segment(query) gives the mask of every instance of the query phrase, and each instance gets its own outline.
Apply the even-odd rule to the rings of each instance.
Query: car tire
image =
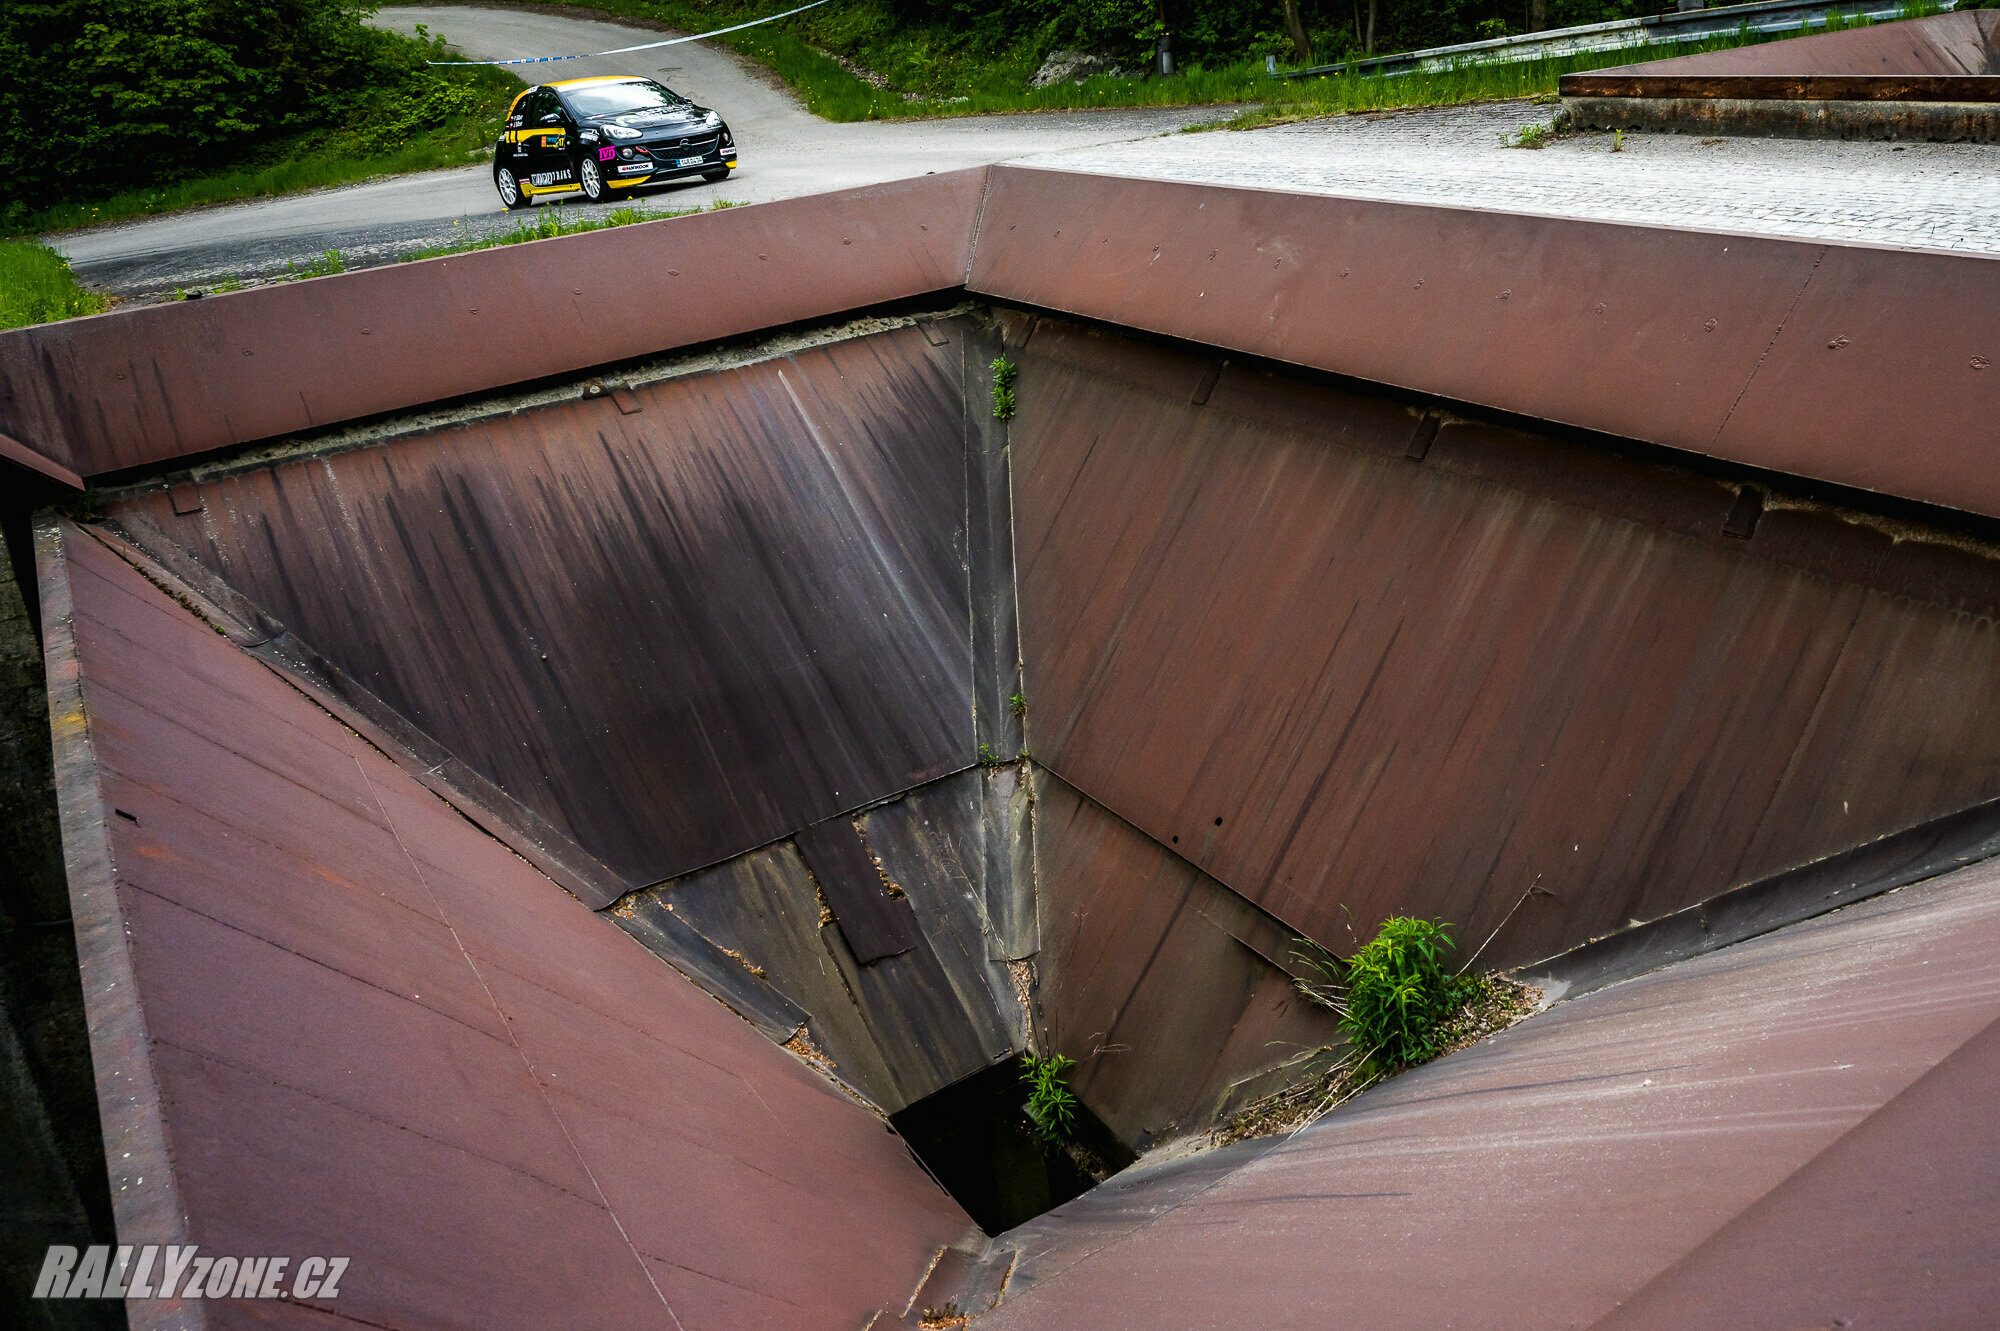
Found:
[[[581,193],[586,200],[594,204],[603,202],[608,196],[608,190],[595,156],[586,154],[578,158],[576,171]]]
[[[731,168],[724,166],[702,172],[702,177],[706,182],[715,183],[724,180],[731,174]]]
[[[533,200],[522,189],[516,176],[509,167],[501,166],[495,169],[495,185],[503,203],[508,210],[517,210],[533,207]]]

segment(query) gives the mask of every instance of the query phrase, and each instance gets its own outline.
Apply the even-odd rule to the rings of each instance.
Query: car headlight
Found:
[[[613,138],[623,140],[636,139],[642,137],[642,131],[623,126],[612,125],[605,127],[605,132]]]

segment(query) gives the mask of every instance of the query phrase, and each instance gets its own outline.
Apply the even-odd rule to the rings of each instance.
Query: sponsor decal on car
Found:
[[[598,149],[598,159],[601,161],[610,161],[614,160],[616,156],[616,149],[607,145]]]
[[[535,173],[530,178],[530,184],[539,187],[543,187],[571,180],[573,174],[568,168],[560,171],[553,172]]]

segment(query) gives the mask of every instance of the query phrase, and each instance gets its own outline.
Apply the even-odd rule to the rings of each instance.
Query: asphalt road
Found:
[[[1217,107],[1012,115],[887,123],[834,124],[815,117],[768,74],[710,43],[695,42],[619,56],[516,67],[536,81],[604,74],[643,73],[724,114],[737,135],[741,165],[733,177],[716,185],[694,180],[640,196],[652,208],[690,207],[715,201],[756,202],[856,186],[1036,154],[1079,150],[1166,133],[1219,116]],[[389,261],[397,255],[463,236],[511,229],[520,217],[504,213],[492,186],[489,164],[479,164],[270,200],[222,206],[48,237],[84,282],[103,291],[141,297],[207,286],[225,278],[266,278],[339,249],[350,267]],[[473,60],[578,53],[659,40],[667,33],[527,11],[444,6],[384,8],[371,21],[407,33],[420,22]],[[594,206],[572,198],[538,206],[587,209]]]

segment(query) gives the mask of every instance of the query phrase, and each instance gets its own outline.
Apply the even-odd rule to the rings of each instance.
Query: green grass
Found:
[[[264,147],[240,167],[155,187],[129,190],[96,201],[61,204],[25,217],[13,230],[16,235],[56,232],[212,204],[288,194],[355,183],[374,178],[462,165],[488,157],[507,104],[523,87],[518,79],[494,69],[476,69],[463,74],[474,92],[477,109],[431,129],[413,133],[401,142],[383,145],[369,125],[312,133]]]
[[[32,241],[0,241],[0,330],[101,312],[109,303],[106,297],[84,289],[75,279],[62,257],[44,244]]]
[[[635,205],[622,206],[603,212],[567,212],[552,208],[538,210],[541,215],[522,219],[511,230],[491,235],[474,237],[398,256],[398,262],[408,262],[645,222],[675,218],[741,206],[733,201],[716,201],[703,208],[651,210]]]

